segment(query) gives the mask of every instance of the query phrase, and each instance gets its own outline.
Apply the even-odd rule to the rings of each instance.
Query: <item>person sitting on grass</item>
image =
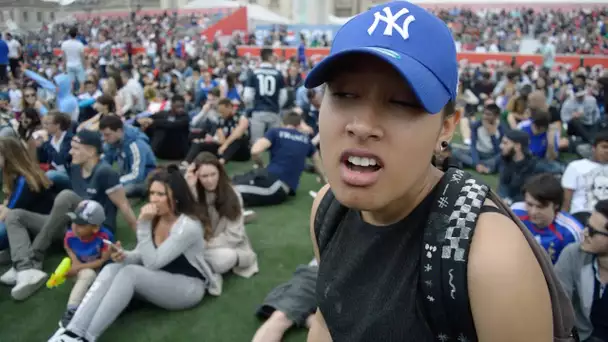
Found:
[[[315,294],[318,269],[318,262],[314,259],[307,265],[299,265],[290,280],[274,288],[266,297],[263,303],[256,312],[256,316],[262,319],[266,319],[265,323],[257,330],[253,338],[252,342],[279,342],[283,340],[283,335],[293,326],[310,329],[316,310],[316,299]]]
[[[214,137],[208,134],[199,137],[199,142],[194,142],[191,146],[185,161],[191,161],[201,152],[207,151],[216,154],[222,163],[233,161],[248,161],[251,157],[249,146],[249,136],[248,132],[249,126],[249,121],[245,116],[238,113],[230,99],[225,98],[218,100],[217,107],[217,112],[221,114]]]
[[[68,300],[67,308],[60,322],[61,327],[67,326],[78,308],[88,290],[93,283],[99,271],[110,261],[111,250],[105,241],[114,242],[114,236],[108,229],[104,228],[105,214],[103,206],[97,202],[90,200],[85,200],[80,203],[74,212],[67,213],[72,223],[64,238],[64,247],[71,261],[71,268],[66,276],[76,278]]]
[[[118,173],[108,164],[100,161],[100,154],[102,149],[101,136],[99,132],[84,130],[77,133],[72,140],[72,147],[70,153],[72,157],[71,180],[73,190],[63,190],[56,197],[53,203],[52,209],[48,215],[42,214],[32,211],[18,209],[10,211],[5,220],[9,239],[13,268],[9,269],[0,279],[2,283],[14,286],[10,293],[15,300],[23,300],[29,297],[41,287],[48,276],[42,269],[45,253],[54,240],[63,240],[66,231],[70,222],[66,214],[73,211],[83,199],[95,200],[103,205],[106,216],[104,226],[112,232],[116,232],[116,221],[118,209],[122,212],[126,221],[134,231],[136,226],[136,220],[130,204],[120,183]],[[30,238],[30,233],[35,233],[35,238],[33,243]]]
[[[17,138],[11,137],[0,137],[0,168],[2,171],[4,202],[0,209],[0,263],[10,262],[9,238],[6,226],[6,219],[9,213],[15,210],[21,209],[34,211],[41,214],[48,214],[51,210],[57,192],[51,181],[48,179],[38,165],[27,152],[25,148]]]
[[[233,187],[223,165],[219,161],[217,157],[208,152],[203,152],[197,156],[192,164],[188,167],[185,177],[194,196],[207,210],[211,225],[212,234],[207,241],[206,257],[216,273],[223,274],[232,269],[235,274],[248,278],[258,272],[257,256],[252,247],[245,228],[243,205],[241,196]]]
[[[194,307],[200,303],[207,291],[213,295],[221,294],[221,276],[214,273],[205,259],[205,243],[204,236],[211,236],[209,220],[199,208],[182,174],[175,165],[151,174],[148,192],[150,202],[142,207],[137,223],[137,247],[131,251],[124,251],[119,241],[113,245],[111,258],[115,262],[104,267],[91,287],[67,327],[58,329],[48,342],[57,342],[96,341],[119,316],[136,294],[149,302],[167,310],[184,310]]]
[[[53,182],[58,189],[67,189],[71,188],[69,176],[69,170],[71,163],[71,157],[69,153],[71,146],[71,142],[73,135],[71,131],[72,123],[68,115],[53,110],[47,116],[43,118],[43,126],[49,136],[47,141],[36,140],[38,161],[49,165],[51,169],[46,172],[47,177]]]
[[[297,130],[302,120],[300,115],[294,112],[288,112],[283,118],[282,128],[270,128],[263,138],[257,140],[251,149],[252,156],[259,168],[244,174],[235,176],[233,180],[236,189],[241,193],[246,207],[255,206],[277,205],[284,202],[290,196],[295,195],[302,173],[306,167],[306,159],[311,158],[317,174],[324,178],[321,166],[321,160],[316,148],[312,143],[308,135]],[[268,166],[264,169],[261,154],[267,150],[270,151],[270,160]]]
[[[547,173],[542,173],[528,179],[523,189],[524,196],[524,202],[514,203],[511,207],[513,211],[526,226],[539,243],[547,252],[553,263],[557,262],[560,254],[565,247],[571,243],[576,242],[580,242],[583,230],[583,225],[572,216],[566,212],[560,211],[564,198],[564,191],[559,181],[553,174]]]
[[[146,186],[145,181],[148,174],[156,168],[156,158],[148,142],[148,137],[136,128],[124,124],[120,117],[116,116],[106,116],[101,119],[99,123],[99,129],[102,134],[105,143],[104,148],[104,160],[111,165],[115,162],[119,165],[120,179],[120,183],[124,186],[127,197],[137,197],[142,198],[145,196]]]
[[[500,108],[494,103],[486,105],[481,120],[472,122],[470,127],[471,137],[470,147],[464,148],[453,147],[452,152],[452,156],[465,167],[469,167],[475,169],[478,173],[485,174],[489,174],[497,172],[501,157],[500,150],[500,144],[504,131],[500,121]]]

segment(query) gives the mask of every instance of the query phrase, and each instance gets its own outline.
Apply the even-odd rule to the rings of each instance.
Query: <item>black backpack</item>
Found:
[[[469,302],[467,278],[467,262],[470,244],[481,208],[486,199],[493,201],[500,211],[516,222],[532,249],[544,273],[552,302],[554,335],[554,341],[566,342],[579,341],[574,326],[574,315],[571,303],[554,273],[552,264],[546,253],[519,219],[494,193],[488,186],[480,182],[464,171],[454,168],[449,168],[439,183],[424,235],[424,245],[420,259],[420,276],[419,285],[425,300],[424,310],[427,322],[440,341],[478,341]],[[319,250],[323,250],[329,242],[348,210],[335,199],[333,192],[329,189],[319,204],[314,221],[314,227]]]

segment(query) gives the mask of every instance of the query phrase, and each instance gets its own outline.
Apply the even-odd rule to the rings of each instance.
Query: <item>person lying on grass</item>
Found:
[[[124,310],[135,295],[167,310],[184,310],[198,305],[207,291],[213,295],[219,295],[221,291],[221,276],[215,274],[204,258],[205,246],[204,235],[209,236],[210,232],[209,221],[197,205],[182,175],[176,166],[170,166],[153,174],[150,179],[149,194],[149,203],[142,207],[137,224],[137,247],[131,251],[124,251],[119,241],[113,245],[112,259],[115,263],[105,266],[87,293],[71,321],[65,328],[60,328],[48,341],[57,342],[96,341]]]

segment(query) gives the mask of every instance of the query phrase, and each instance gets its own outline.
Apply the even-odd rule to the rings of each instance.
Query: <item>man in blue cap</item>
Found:
[[[309,73],[305,86],[310,89],[325,84],[324,96],[320,107],[319,126],[321,153],[328,183],[316,196],[311,212],[311,234],[319,268],[317,287],[318,310],[307,341],[327,341],[552,341],[553,334],[551,298],[543,272],[528,242],[512,219],[491,209],[499,210],[492,201],[473,203],[481,212],[474,219],[475,237],[465,258],[467,273],[462,279],[467,288],[453,287],[458,294],[467,290],[465,309],[470,310],[474,326],[467,330],[455,323],[447,332],[433,325],[428,315],[447,314],[444,306],[438,306],[434,297],[425,295],[421,286],[442,286],[444,273],[432,272],[430,263],[422,268],[421,257],[430,258],[437,252],[443,258],[441,248],[424,244],[425,232],[436,197],[444,188],[438,186],[444,174],[431,164],[432,156],[447,147],[460,117],[455,111],[458,79],[457,55],[451,32],[443,22],[425,9],[405,1],[395,1],[373,7],[349,20],[336,34],[330,54]],[[336,202],[344,208],[338,221],[333,219],[329,213]],[[419,281],[426,272],[437,276],[424,282]],[[449,248],[448,258],[456,259]]]

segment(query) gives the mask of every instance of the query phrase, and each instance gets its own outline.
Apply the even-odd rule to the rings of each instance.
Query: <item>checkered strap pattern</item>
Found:
[[[472,315],[470,310],[467,285],[467,259],[471,240],[479,213],[487,195],[489,188],[462,170],[452,168],[447,171],[437,187],[435,198],[425,233],[423,254],[421,258],[421,287],[425,296],[427,319],[435,334],[437,341],[446,341],[469,342],[477,341]]]

